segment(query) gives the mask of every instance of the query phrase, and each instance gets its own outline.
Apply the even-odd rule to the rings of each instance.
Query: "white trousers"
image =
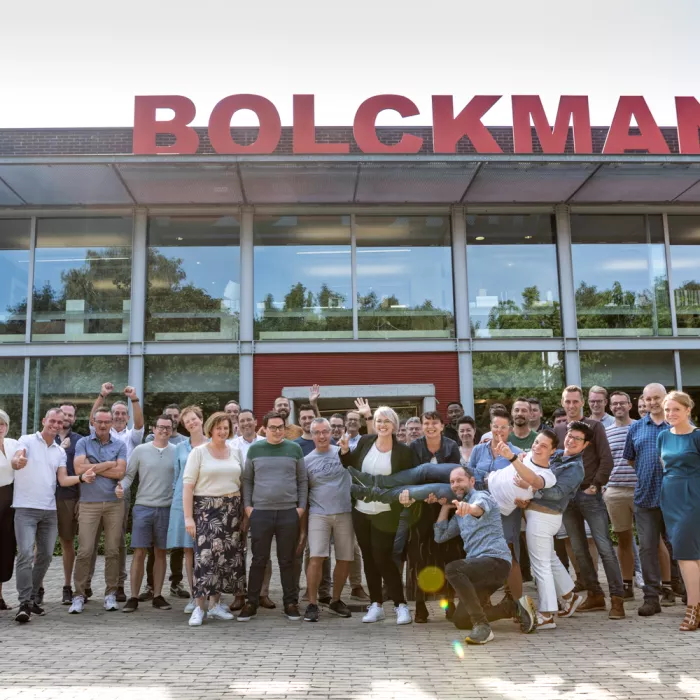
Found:
[[[556,554],[554,548],[554,538],[562,524],[562,514],[548,514],[531,510],[526,510],[526,537],[530,559],[532,572],[536,581],[538,592],[538,611],[543,612],[554,612],[558,610],[557,598],[572,591],[574,587],[573,581]]]

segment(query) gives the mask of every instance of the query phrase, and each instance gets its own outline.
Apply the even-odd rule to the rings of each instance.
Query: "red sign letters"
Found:
[[[283,134],[280,116],[274,104],[262,96],[250,94],[225,96],[212,110],[208,126],[208,135],[213,148],[218,154],[272,154],[277,147]],[[512,101],[514,154],[533,153],[532,129],[533,125],[544,154],[564,154],[570,124],[573,131],[574,153],[591,154],[593,150],[588,96],[561,96],[553,127],[548,121],[540,97],[535,95],[514,95]],[[191,125],[196,113],[195,103],[183,95],[136,96],[133,136],[133,154],[196,154],[200,137]],[[476,95],[456,115],[452,95],[437,95],[432,97],[433,154],[454,154],[459,140],[467,136],[479,154],[498,154],[504,152],[482,121],[485,114],[501,99],[500,95]],[[619,100],[602,150],[603,154],[623,154],[628,151],[669,154],[669,147],[644,98],[640,96],[622,96]],[[402,118],[420,115],[418,108],[408,97],[386,94],[371,97],[358,106],[353,125],[354,138],[361,152],[369,154],[415,154],[423,148],[423,137],[405,132],[397,144],[388,145],[379,140],[376,129],[377,115],[386,110],[396,111]],[[347,154],[351,148],[349,142],[321,143],[316,141],[315,100],[314,95],[293,95],[293,154]],[[675,97],[680,154],[700,154],[700,103],[693,97]],[[257,138],[253,143],[241,144],[233,140],[230,127],[232,117],[238,110],[254,111],[260,124]],[[158,109],[171,109],[175,115],[169,120],[156,119]],[[157,145],[157,135],[169,134],[173,143],[169,145]],[[640,133],[629,134],[633,118]]]

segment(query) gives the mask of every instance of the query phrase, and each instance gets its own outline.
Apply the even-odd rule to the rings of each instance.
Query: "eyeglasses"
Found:
[[[171,430],[172,428],[172,426],[168,425],[156,425],[155,428],[157,430]]]
[[[614,402],[610,404],[611,408],[622,407],[628,405],[628,402],[624,401],[622,402]]]
[[[602,404],[606,401],[602,400],[593,400],[589,399],[588,402],[590,404]]]
[[[323,430],[312,431],[311,435],[318,436],[329,435],[331,431],[327,429]]]
[[[273,432],[282,431],[284,430],[284,425],[278,426],[276,426],[268,425],[266,429]]]
[[[108,426],[112,424],[112,421],[110,420],[104,421],[100,421],[96,420],[95,422],[94,420],[95,425],[102,426]]]
[[[583,437],[574,436],[570,434],[566,434],[566,439],[571,440],[578,442],[585,442],[585,438]]]

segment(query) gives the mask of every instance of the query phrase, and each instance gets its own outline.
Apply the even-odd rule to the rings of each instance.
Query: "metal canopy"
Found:
[[[474,155],[454,156],[170,156],[91,156],[0,158],[0,207],[144,205],[366,204],[370,205],[539,204],[700,203],[700,156],[657,156],[635,155],[613,156]]]

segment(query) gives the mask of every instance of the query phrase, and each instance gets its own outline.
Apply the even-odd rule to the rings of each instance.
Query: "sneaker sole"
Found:
[[[84,611],[80,610],[69,610],[69,614],[80,614]]]
[[[537,627],[536,622],[537,618],[534,603],[529,596],[523,596],[516,601],[519,613],[518,617],[518,621],[522,632],[526,634],[534,632]]]
[[[539,630],[556,629],[557,625],[553,622],[551,622],[539,626],[535,629]]]
[[[302,616],[292,616],[285,614],[285,616],[288,620],[293,621],[298,621],[302,619]]]
[[[168,605],[169,606],[152,606],[153,608],[157,610],[161,610],[165,611],[172,610],[172,606]]]
[[[583,602],[583,598],[577,594],[574,594],[578,597],[573,601],[571,608],[565,613],[561,612],[557,613],[558,617],[565,618],[573,616],[577,611]]]
[[[241,622],[247,622],[254,618],[256,616],[249,616],[245,617],[237,616],[235,619]]]
[[[343,618],[347,619],[352,617],[352,615],[348,610],[348,614],[337,612],[329,608],[328,609],[328,613]]]
[[[318,622],[318,618],[311,618],[303,617],[304,621],[309,622]]]
[[[379,617],[381,618],[367,620],[363,618],[362,622],[365,623],[373,623],[385,620],[387,618],[383,617]]]
[[[119,610],[118,606],[114,606],[116,607],[104,607],[104,610],[110,612]]]
[[[465,638],[465,642],[468,644],[475,645],[482,645],[494,640],[494,635],[492,630],[486,640],[482,641],[477,641],[473,640],[468,637]]]

